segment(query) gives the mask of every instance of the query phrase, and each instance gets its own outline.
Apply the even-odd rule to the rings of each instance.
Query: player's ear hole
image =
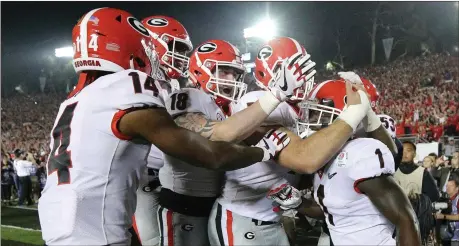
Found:
[[[144,68],[146,65],[143,60],[138,57],[135,57],[134,60],[138,65],[139,67]]]

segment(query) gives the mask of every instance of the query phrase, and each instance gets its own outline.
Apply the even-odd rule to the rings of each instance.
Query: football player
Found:
[[[282,213],[272,211],[272,201],[266,198],[266,194],[273,185],[281,184],[294,179],[287,169],[270,161],[257,163],[248,167],[226,172],[224,180],[223,191],[213,206],[209,221],[209,239],[211,245],[288,245],[289,243],[286,233],[280,223]],[[276,72],[280,70],[284,61],[299,54],[307,56],[305,49],[294,39],[287,37],[281,37],[271,40],[259,50],[255,63],[255,79],[261,90],[250,92],[242,96],[237,104],[231,103],[231,109],[233,114],[244,110],[261,98],[269,88],[269,84],[274,82]],[[298,110],[295,104],[297,100],[302,100],[306,92],[312,88],[314,81],[313,73],[302,87],[298,88],[292,98],[280,104],[263,123],[263,126],[283,126],[293,128],[296,121]]]
[[[38,205],[38,209],[43,238],[47,245],[129,245],[130,233],[126,230],[131,226],[136,202],[136,191],[142,170],[146,165],[147,156],[153,143],[162,151],[195,166],[224,170],[247,166],[255,162],[269,159],[288,142],[288,138],[281,142],[273,137],[263,139],[257,147],[245,147],[221,141],[212,141],[176,125],[171,117],[164,108],[164,100],[159,93],[157,81],[148,76],[157,72],[158,60],[147,29],[134,17],[128,12],[112,8],[100,8],[89,11],[81,18],[73,29],[72,36],[74,50],[73,65],[80,78],[75,89],[61,105],[51,133],[50,147],[51,151],[47,164],[47,181]],[[259,108],[272,108],[276,99],[273,95],[270,100],[259,103]]]
[[[283,167],[276,166],[273,162],[258,163],[247,168],[226,172],[225,183],[222,195],[214,205],[209,221],[209,237],[212,245],[218,244],[223,245],[282,245],[289,244],[287,237],[279,222],[281,213],[276,213],[272,211],[271,201],[265,198],[265,194],[269,190],[271,185],[284,182],[290,168],[302,173],[308,173],[313,172],[325,164],[330,155],[334,155],[345,142],[351,136],[353,125],[361,121],[365,115],[370,104],[366,95],[362,92],[349,92],[349,96],[356,100],[355,95],[363,95],[362,103],[352,106],[339,117],[343,120],[339,120],[328,128],[321,131],[322,138],[310,138],[303,141],[296,142],[294,146],[290,145],[281,152],[279,162]],[[305,49],[295,40],[284,36],[270,41],[260,49],[256,60],[255,77],[258,85],[265,89],[269,88],[269,84],[273,83],[282,69],[282,65],[287,58],[298,54],[307,55]],[[267,119],[263,124],[268,125],[286,126],[292,129],[296,121],[298,111],[295,102],[302,101],[313,86],[313,79],[311,75],[304,85],[296,90],[294,96],[287,102],[280,105]],[[264,92],[260,90],[246,94],[236,106],[244,108],[256,102]],[[357,107],[362,107],[362,114],[354,113]],[[301,165],[299,160],[306,160],[307,165]],[[314,151],[315,148],[320,148],[321,152]],[[357,96],[356,102],[360,102]]]
[[[159,67],[153,77],[161,83],[160,91],[165,98],[175,89],[172,83],[181,77],[185,77],[188,69],[188,58],[186,54],[192,51],[192,45],[187,31],[181,23],[175,19],[167,16],[151,16],[142,20],[142,23],[153,38],[152,42],[158,55],[159,61]],[[157,245],[159,242],[159,231],[157,219],[157,211],[159,204],[159,194],[160,184],[158,174],[164,162],[163,158],[163,154],[156,146],[152,145],[148,158],[147,167],[142,175],[137,193],[137,203],[133,226],[143,245]]]
[[[168,111],[178,125],[214,141],[240,142],[253,133],[257,128],[280,103],[286,100],[306,81],[315,74],[315,63],[311,61],[309,55],[298,54],[285,62],[281,69],[283,73],[261,96],[259,101],[238,112],[233,112],[229,106],[230,102],[237,102],[245,92],[247,86],[243,82],[245,71],[239,50],[231,44],[223,40],[209,40],[198,46],[191,56],[189,70],[190,81],[197,88],[185,88],[173,93],[166,102]],[[207,235],[208,216],[216,198],[220,194],[222,173],[195,167],[170,155],[165,155],[165,162],[164,167],[160,169],[159,175],[162,187],[160,194],[160,208],[158,212],[162,245],[209,245],[209,240]],[[275,102],[268,108],[263,108],[260,103],[267,101]]]
[[[325,217],[326,222],[334,245],[395,245],[397,241],[393,238],[394,230],[397,228],[400,245],[420,245],[420,240],[416,217],[408,199],[392,177],[395,171],[395,166],[392,154],[388,147],[380,141],[372,138],[358,138],[348,141],[334,158],[315,174],[314,183],[314,200],[302,200],[300,192],[290,185],[283,185],[274,189],[267,196],[280,204],[282,209],[296,208],[300,213],[316,218]],[[301,134],[314,136],[316,131],[331,124],[345,107],[349,100],[346,96],[346,91],[352,90],[351,83],[340,80],[330,80],[319,84],[311,93],[311,99],[317,103],[306,103],[302,109],[302,115],[299,119],[298,127]],[[375,127],[378,131],[384,131],[378,118],[373,111],[373,116],[368,117],[364,127],[367,132],[373,132]],[[294,144],[293,138],[291,144]]]
[[[396,133],[395,122],[390,116],[386,115],[376,115],[370,112],[371,114],[371,120],[373,121],[375,126],[379,125],[377,119],[378,117],[381,122],[382,126],[386,131],[390,135],[388,135],[381,131],[375,131],[371,132],[370,136],[379,140],[388,145],[392,152],[394,156],[395,164],[395,170],[397,170],[400,164],[403,154],[403,146],[400,140],[396,138]],[[372,110],[376,110],[377,102],[379,99],[379,94],[377,90],[375,85],[369,80],[360,76],[353,72],[349,71],[350,72],[339,72],[338,75],[343,79],[349,81],[354,84],[359,84],[364,86],[367,92],[370,96]],[[392,142],[388,137],[389,136],[392,138]],[[367,116],[367,121],[370,119]],[[395,143],[393,146],[391,142]]]

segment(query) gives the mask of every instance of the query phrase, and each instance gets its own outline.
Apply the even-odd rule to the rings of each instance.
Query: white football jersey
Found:
[[[147,156],[150,150],[151,144],[141,139],[132,139],[118,132],[117,123],[125,112],[135,108],[156,107],[164,107],[164,101],[159,95],[156,82],[140,71],[132,70],[126,70],[101,77],[61,104],[51,135],[51,151],[47,166],[47,181],[40,199],[38,208],[43,238],[47,244],[72,245],[92,245],[125,244],[129,242],[131,235],[126,229],[132,225],[131,218],[136,208],[136,191],[141,173],[146,166]]]
[[[216,197],[220,192],[221,173],[207,169],[193,166],[176,158],[165,154],[164,157],[164,166],[160,169],[159,176],[162,187],[169,189],[177,193],[184,195],[200,197]],[[167,109],[169,113],[173,118],[188,113],[200,113],[204,115],[209,119],[213,121],[221,121],[225,119],[224,114],[209,95],[200,90],[192,88],[184,88],[171,94],[165,103]]]
[[[163,167],[164,163],[164,156],[163,152],[158,149],[155,145],[152,145],[151,148],[150,152],[148,156],[147,163],[147,167],[150,168],[159,170],[159,169]]]
[[[264,221],[279,221],[281,214],[273,211],[272,200],[265,197],[272,187],[286,183],[290,183],[287,179],[292,179],[288,173],[289,170],[279,165],[273,161],[266,162],[259,162],[248,167],[231,171],[225,172],[225,181],[222,194],[218,201],[222,205],[227,209],[240,215]],[[267,118],[264,125],[276,125],[293,126],[297,115],[295,110],[288,103],[281,103]],[[233,114],[245,109],[266,93],[265,91],[254,91],[246,94],[241,98],[238,104],[232,104],[232,110]]]
[[[333,159],[322,169],[315,174],[314,181],[314,199],[321,207],[324,212],[333,243],[335,245],[395,245],[395,241],[392,237],[395,228],[393,224],[381,214],[366,195],[360,193],[358,189],[355,185],[364,179],[375,177],[384,174],[394,174],[395,170],[395,165],[393,157],[389,149],[381,142],[377,140],[368,138],[359,138],[350,141],[343,147],[338,155]]]

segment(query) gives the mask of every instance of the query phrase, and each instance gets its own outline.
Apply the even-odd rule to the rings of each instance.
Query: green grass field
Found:
[[[40,245],[44,245],[44,242],[41,237],[39,218],[37,210],[14,207],[9,207],[1,206],[1,246],[19,246]],[[312,228],[307,229],[303,228],[297,230],[295,246],[317,245],[317,241],[320,234],[320,226],[316,226],[315,230],[311,230]]]
[[[15,246],[26,245],[45,245],[41,237],[41,232],[32,230],[40,230],[40,226],[38,216],[38,211],[34,210],[11,207],[7,207],[1,206],[1,245]]]

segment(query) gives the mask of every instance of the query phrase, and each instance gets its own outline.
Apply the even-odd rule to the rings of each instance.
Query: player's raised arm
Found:
[[[395,181],[392,176],[386,175],[380,176],[360,182],[357,186],[362,193],[367,195],[378,210],[392,223],[396,226],[399,239],[399,245],[416,246],[422,245],[421,244],[420,236],[418,228],[418,223],[412,207],[407,197]]]
[[[123,116],[119,121],[118,128],[121,133],[128,136],[145,138],[165,153],[183,160],[193,165],[210,169],[229,170],[245,167],[257,162],[269,160],[279,151],[283,148],[285,142],[276,142],[276,140],[267,138],[263,139],[267,144],[259,147],[244,147],[239,145],[217,141],[211,141],[195,133],[183,128],[177,126],[165,109],[157,108],[159,109],[146,109],[133,111]]]
[[[178,115],[175,119],[177,125],[200,134],[205,137],[214,141],[239,142],[243,140],[253,133],[256,129],[276,108],[281,102],[286,100],[292,96],[296,89],[303,85],[304,82],[312,78],[316,74],[315,64],[310,58],[309,54],[304,55],[300,53],[285,60],[277,73],[271,85],[262,97],[256,102],[247,108],[234,114],[222,121],[211,120],[201,107],[199,110],[186,108],[195,105],[206,105],[214,103],[202,100],[200,103],[196,103],[197,99],[197,95],[191,95],[192,91],[189,91],[188,96],[181,96],[189,102],[184,102],[182,108],[174,106],[180,95],[172,95],[166,103],[166,107],[172,116]],[[214,94],[215,100],[219,107],[230,101],[237,101],[238,96],[232,95],[241,89],[237,87],[239,82],[234,78],[239,77],[237,67],[243,65],[236,62],[238,57],[231,57],[233,50],[232,46],[227,42],[220,40],[211,40],[197,48],[193,54],[190,61],[190,81],[201,88],[206,88],[211,87],[212,80],[224,80],[225,85],[217,85],[217,91],[212,91],[208,89],[203,91],[209,94]],[[201,62],[196,61],[211,59],[222,63],[214,73],[209,81],[205,76],[201,76],[208,71],[202,67]],[[200,50],[207,45],[214,43],[218,43],[216,50],[202,54]],[[233,92],[225,94],[225,90]],[[227,69],[221,68],[226,64]],[[224,46],[228,46],[227,50]],[[227,56],[220,55],[222,53]]]
[[[342,99],[346,94],[348,107],[340,113],[338,118],[331,124],[327,127],[321,129],[305,139],[302,139],[292,132],[283,129],[281,130],[287,133],[291,140],[290,144],[279,155],[278,163],[288,168],[301,173],[312,173],[316,171],[328,162],[342,147],[350,138],[361,121],[365,116],[368,109],[370,107],[368,99],[364,92],[360,90],[354,92],[352,85],[346,81],[346,88],[344,92],[344,84],[339,84],[343,94]],[[330,86],[335,86],[337,82],[330,82],[330,84],[318,88],[326,89]],[[317,125],[321,125],[327,124],[319,119]],[[333,121],[333,116],[329,116],[332,117],[326,120],[330,122]],[[335,115],[337,111],[333,111]]]
[[[216,140],[240,142],[252,134],[257,128],[271,113],[281,102],[286,100],[292,96],[297,88],[303,85],[304,81],[307,81],[316,74],[315,66],[315,62],[311,61],[309,53],[305,55],[299,54],[285,60],[279,71],[275,75],[274,82],[260,99],[245,109],[233,115],[224,121],[215,124],[214,129],[214,134],[211,139]]]
[[[353,72],[339,72],[338,75],[343,79],[355,85],[356,87],[366,91],[370,99],[372,107],[369,108],[365,117],[362,122],[366,133],[368,137],[376,139],[384,143],[390,150],[395,157],[398,151],[393,137],[390,135],[386,129],[387,127],[383,126],[380,119],[373,110],[379,97],[379,93],[377,92],[376,88],[373,83],[369,80],[360,76]],[[389,127],[394,127],[395,122],[384,122]]]

